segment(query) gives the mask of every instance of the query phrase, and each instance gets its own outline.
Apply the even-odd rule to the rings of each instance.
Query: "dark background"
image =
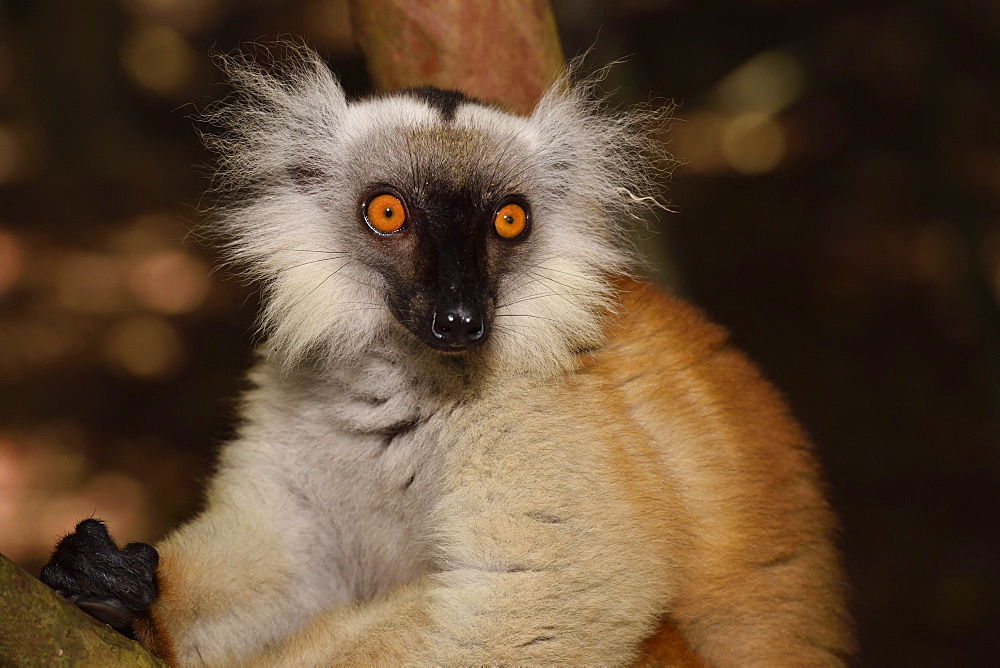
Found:
[[[658,276],[725,325],[782,389],[817,443],[839,513],[866,665],[975,665],[992,660],[1000,618],[1000,503],[1000,310],[1000,146],[998,130],[1000,4],[986,1],[752,1],[560,0],[555,5],[567,55],[588,49],[595,66],[629,55],[608,80],[616,104],[672,98],[682,105],[667,141],[682,165],[667,192],[678,213],[662,217],[648,242]],[[228,51],[245,41],[300,35],[327,55],[351,93],[365,92],[366,74],[351,39],[343,0],[87,0],[0,2],[0,552],[35,570],[56,538],[89,512],[108,519],[120,540],[153,540],[194,510],[216,446],[232,428],[233,405],[253,342],[256,293],[220,269],[213,249],[199,242],[199,199],[208,186],[209,157],[199,144],[190,115],[227,92],[208,54]]]

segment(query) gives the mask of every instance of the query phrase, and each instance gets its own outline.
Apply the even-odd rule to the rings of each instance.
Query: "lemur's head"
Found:
[[[606,115],[592,96],[593,82],[572,85],[567,75],[555,82],[528,118],[511,115],[454,92],[425,88],[349,102],[328,68],[309,50],[294,50],[292,63],[269,70],[239,58],[224,61],[237,91],[207,117],[225,130],[207,139],[220,155],[219,188],[229,196],[220,210],[230,252],[265,286],[266,305],[262,320],[272,352],[288,364],[308,351],[332,360],[349,361],[378,347],[461,356],[517,371],[549,369],[566,364],[576,350],[597,345],[613,296],[610,278],[627,271],[634,258],[624,240],[623,225],[655,201],[647,196],[664,155],[643,131],[650,121],[662,121],[666,114]]]

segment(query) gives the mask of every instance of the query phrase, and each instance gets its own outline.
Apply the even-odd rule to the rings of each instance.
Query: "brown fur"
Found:
[[[177,661],[173,646],[172,638],[157,616],[147,611],[137,616],[133,622],[133,628],[136,638],[142,646],[171,666],[177,665]],[[159,593],[159,597],[165,597],[165,592],[161,589]]]
[[[635,664],[638,668],[656,668],[667,666],[674,668],[706,668],[707,664],[702,659],[696,655],[676,629],[674,623],[668,619],[664,619],[659,628],[653,635],[645,640],[640,648],[639,656]]]

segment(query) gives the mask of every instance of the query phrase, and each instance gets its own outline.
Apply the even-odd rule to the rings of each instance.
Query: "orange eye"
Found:
[[[527,223],[527,213],[523,207],[514,203],[510,203],[500,208],[496,213],[494,223],[497,233],[502,237],[506,239],[513,239],[521,235],[525,230]]]
[[[373,198],[367,206],[365,213],[366,220],[371,227],[378,232],[385,234],[391,234],[401,229],[406,219],[405,209],[401,201],[395,196],[388,194],[382,194]]]

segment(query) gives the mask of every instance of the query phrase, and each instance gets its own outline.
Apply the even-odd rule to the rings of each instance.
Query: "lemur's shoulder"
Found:
[[[725,347],[729,341],[729,333],[722,327],[710,321],[701,310],[671,293],[650,283],[622,277],[616,281],[619,298],[617,313],[610,320],[606,331],[608,338],[608,352],[617,355],[654,355],[661,365],[682,365],[695,362],[715,350]]]
[[[733,342],[727,330],[708,319],[700,309],[650,284],[622,278],[618,283],[620,299],[618,311],[607,326],[607,343],[591,360],[588,371],[602,377],[619,389],[634,416],[661,440],[668,433],[679,436],[681,432],[707,447],[721,438],[741,453],[740,459],[756,460],[764,467],[768,458],[795,461],[797,466],[812,467],[808,457],[803,460],[792,451],[811,450],[808,439],[791,415],[784,399],[758,368]]]

